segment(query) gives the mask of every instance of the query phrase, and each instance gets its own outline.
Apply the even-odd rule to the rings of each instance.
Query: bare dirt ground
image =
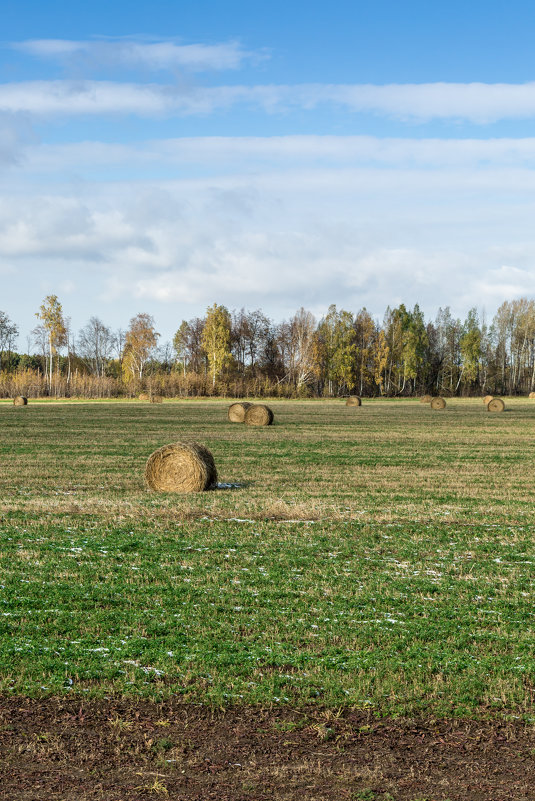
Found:
[[[40,700],[0,698],[0,796],[3,801],[83,801],[87,799],[126,801],[149,799],[240,801],[326,800],[404,801],[533,801],[535,797],[535,729],[518,722],[459,720],[376,720],[365,712],[308,709],[256,709],[249,707],[215,710],[171,701],[158,704],[143,700],[91,700],[72,697]]]

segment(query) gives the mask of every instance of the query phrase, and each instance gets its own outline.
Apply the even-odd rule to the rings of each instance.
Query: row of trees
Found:
[[[524,298],[503,303],[489,324],[472,308],[463,321],[453,316],[449,308],[440,309],[434,321],[426,321],[418,306],[388,308],[381,324],[363,308],[355,314],[332,305],[320,321],[302,307],[290,319],[276,324],[260,310],[231,312],[225,307],[214,303],[203,317],[181,322],[171,342],[159,347],[160,336],[150,315],[142,313],[133,317],[127,330],[113,331],[95,316],[75,336],[56,295],[50,295],[44,301],[36,315],[38,323],[32,333],[34,353],[20,354],[15,351],[18,329],[5,312],[0,312],[0,393],[9,393],[14,374],[34,376],[40,392],[67,394],[76,386],[106,386],[106,394],[134,394],[146,386],[164,394],[201,394],[307,396],[338,396],[347,394],[399,396],[430,392],[449,395],[490,393],[511,394],[526,393],[535,389],[535,301]]]

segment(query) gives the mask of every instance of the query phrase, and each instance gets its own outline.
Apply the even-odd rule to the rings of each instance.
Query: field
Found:
[[[504,414],[488,414],[481,400],[456,400],[439,413],[416,401],[368,401],[360,408],[346,408],[342,401],[273,402],[275,426],[255,429],[227,422],[225,402],[33,402],[21,409],[0,401],[0,628],[0,690],[3,701],[3,753],[13,798],[82,798],[79,772],[53,795],[50,776],[37,786],[24,767],[29,754],[40,766],[66,758],[66,738],[79,734],[70,744],[71,755],[85,744],[77,772],[93,765],[95,783],[83,785],[88,798],[124,799],[152,797],[242,799],[279,798],[428,799],[535,799],[535,649],[534,619],[535,545],[535,401],[509,399]],[[151,493],[143,485],[146,456],[163,444],[184,438],[199,440],[211,449],[218,468],[220,487],[215,491],[184,497]],[[258,751],[254,769],[235,753],[242,775],[222,753],[238,731],[245,735],[245,752]],[[225,765],[201,778],[195,760],[212,741]],[[297,785],[267,769],[276,760],[295,766]],[[104,756],[117,765],[113,775],[99,772]],[[95,744],[88,723],[109,733]],[[462,767],[473,761],[470,795]],[[259,753],[272,754],[261,771]],[[386,759],[398,747],[399,763]]]

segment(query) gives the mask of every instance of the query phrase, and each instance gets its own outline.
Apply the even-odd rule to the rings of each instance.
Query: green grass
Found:
[[[227,423],[224,403],[194,401],[162,404],[31,404],[22,409],[0,404],[1,455],[0,492],[0,691],[36,695],[64,693],[143,695],[158,698],[177,693],[185,700],[220,705],[232,703],[349,705],[372,709],[378,714],[514,714],[535,721],[534,570],[535,405],[509,400],[506,414],[488,415],[481,401],[451,401],[442,413],[413,402],[368,402],[360,409],[348,409],[340,402],[273,402],[277,425],[262,430]],[[185,497],[150,493],[143,486],[143,464],[152,449],[183,437],[199,439],[213,451],[221,481],[241,486]]]

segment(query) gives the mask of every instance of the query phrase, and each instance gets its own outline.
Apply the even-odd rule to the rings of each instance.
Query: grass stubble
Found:
[[[367,401],[357,415],[339,402],[273,402],[275,426],[251,429],[229,423],[223,402],[109,403],[31,403],[26,409],[0,403],[0,632],[0,692],[37,697],[50,695],[131,696],[160,700],[173,696],[222,708],[233,704],[350,706],[384,715],[508,716],[534,723],[535,664],[533,624],[535,463],[531,456],[535,442],[535,409],[525,400],[508,400],[505,414],[489,415],[479,400],[452,400],[439,416],[416,401]],[[222,486],[217,491],[185,497],[148,492],[142,483],[146,456],[161,445],[186,438],[200,441],[213,452]]]

